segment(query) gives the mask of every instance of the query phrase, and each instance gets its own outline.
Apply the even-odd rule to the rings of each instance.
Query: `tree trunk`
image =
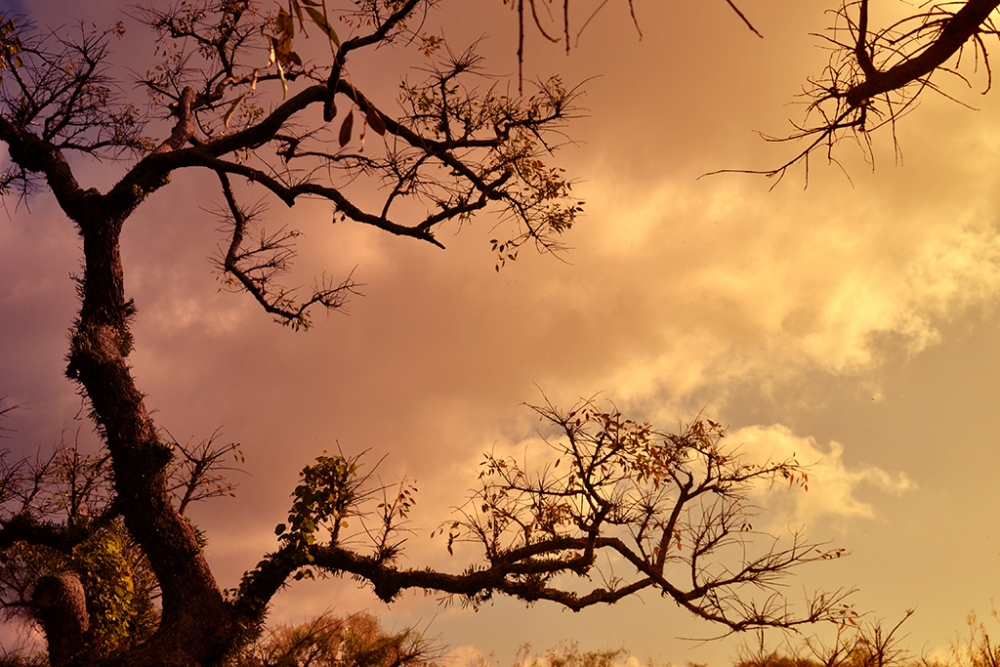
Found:
[[[61,667],[71,663],[74,657],[83,653],[86,649],[85,643],[89,622],[84,588],[78,575],[72,572],[65,572],[60,574],[42,577],[36,583],[32,597],[35,613],[42,626],[48,641],[49,664],[53,667]]]
[[[235,632],[234,614],[219,590],[190,524],[174,507],[167,489],[166,469],[172,457],[171,447],[162,441],[138,390],[126,360],[132,346],[128,325],[135,308],[125,299],[119,239],[123,221],[103,215],[96,196],[86,218],[77,220],[84,244],[85,272],[80,284],[82,303],[78,320],[72,334],[67,374],[80,383],[92,407],[92,416],[102,434],[112,458],[117,506],[129,531],[148,558],[162,589],[162,624],[145,649],[130,662],[139,665],[151,659],[155,664],[203,664],[217,661],[229,647]]]

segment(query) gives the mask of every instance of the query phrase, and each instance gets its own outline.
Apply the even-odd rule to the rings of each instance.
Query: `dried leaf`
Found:
[[[277,62],[276,65],[278,72],[283,91],[283,99],[287,98],[288,92],[288,86],[287,81],[284,74],[284,70],[280,62]]]
[[[288,40],[289,44],[294,35],[294,23],[290,13],[281,8],[278,12],[275,22],[278,29],[281,34],[282,41]]]
[[[298,0],[289,0],[289,14],[294,13],[297,18],[299,22],[300,26],[302,26],[304,19],[301,7]],[[303,30],[304,33],[304,27]]]
[[[223,120],[224,125],[227,129],[229,128],[231,119],[239,107],[247,97],[249,93],[245,93],[235,100],[225,114]]]
[[[306,5],[305,9],[312,19],[315,24],[327,35],[330,40],[339,50],[341,45],[339,37],[328,21],[326,15],[322,12]]]
[[[279,54],[280,52],[278,43],[273,37],[270,40],[269,60],[269,64],[275,64],[278,72],[280,81],[283,89],[283,97],[287,98],[288,89],[287,82],[284,75],[284,71]]]
[[[373,106],[369,106],[366,117],[366,121],[369,127],[371,127],[375,132],[383,137],[387,129],[386,125],[381,115]]]
[[[353,127],[353,108],[345,118],[341,126],[339,134],[339,143],[342,148],[350,141]]]

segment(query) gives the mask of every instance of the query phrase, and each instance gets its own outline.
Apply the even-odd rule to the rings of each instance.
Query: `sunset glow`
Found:
[[[792,456],[809,468],[809,489],[761,488],[752,498],[763,510],[756,528],[781,535],[797,529],[847,556],[798,568],[783,591],[796,603],[810,590],[853,589],[855,610],[893,622],[914,607],[905,644],[917,656],[946,648],[973,609],[986,618],[1000,589],[1000,408],[1000,98],[969,60],[966,83],[938,73],[934,81],[959,103],[928,91],[894,129],[871,132],[871,156],[849,138],[836,146],[831,164],[822,150],[777,182],[759,175],[707,172],[772,169],[802,150],[801,144],[767,142],[758,135],[785,136],[806,112],[801,87],[825,67],[826,2],[737,2],[763,38],[752,34],[723,0],[634,0],[641,38],[622,0],[608,4],[566,52],[531,29],[525,37],[525,86],[558,73],[566,87],[579,86],[578,111],[549,163],[565,169],[584,208],[557,253],[536,253],[530,243],[498,270],[491,240],[506,231],[495,215],[485,211],[436,231],[445,248],[334,218],[329,202],[304,201],[290,208],[265,197],[267,227],[300,230],[291,285],[311,285],[316,275],[360,284],[345,313],[317,314],[309,332],[276,325],[247,294],[230,294],[212,263],[227,243],[212,212],[226,204],[210,171],[187,169],[142,204],[122,234],[127,294],[137,303],[131,369],[157,424],[179,442],[200,441],[217,431],[243,451],[235,497],[202,502],[189,513],[208,538],[207,556],[222,587],[231,587],[275,545],[300,469],[325,451],[359,454],[383,484],[408,480],[418,488],[403,564],[459,572],[480,557],[473,545],[461,545],[449,556],[444,536],[430,537],[470,495],[487,451],[540,458],[539,419],[524,403],[569,406],[586,397],[669,431],[702,415],[727,426],[727,443],[760,463]],[[462,656],[493,655],[495,667],[509,665],[524,642],[538,651],[575,639],[585,649],[626,648],[642,662],[730,664],[743,637],[690,642],[724,633],[654,593],[577,612],[499,597],[476,611],[411,593],[389,607],[348,578],[292,584],[275,598],[268,622],[302,621],[328,610],[374,612],[390,630],[416,625]],[[22,458],[74,440],[93,453],[99,445],[86,405],[64,373],[69,331],[79,306],[72,276],[81,271],[81,241],[50,192],[7,200],[0,230],[0,396],[17,408],[4,419],[1,447]],[[516,90],[517,15],[500,0],[445,0],[425,18],[424,32],[441,36],[457,52],[478,39],[486,70]],[[0,0],[0,16],[21,13],[38,27],[125,23],[126,35],[112,45],[126,82],[153,63],[153,44],[120,0]],[[428,62],[414,44],[361,59],[351,73],[383,107],[396,108],[401,77]],[[82,185],[105,190],[122,176],[125,163],[74,164]],[[7,650],[33,636],[14,623],[0,629]],[[601,3],[580,1],[578,18]],[[123,90],[144,105],[144,92]]]

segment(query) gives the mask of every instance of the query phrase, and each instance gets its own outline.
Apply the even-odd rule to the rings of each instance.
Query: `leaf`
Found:
[[[353,125],[353,108],[345,118],[341,126],[339,134],[339,143],[342,148],[350,141]]]
[[[288,91],[288,87],[281,61],[278,56],[279,50],[275,41],[272,37],[271,41],[269,63],[273,62],[276,66],[283,91],[283,99],[287,97]]]
[[[387,129],[385,122],[381,115],[373,106],[369,105],[366,117],[366,122],[375,132],[383,137]]]
[[[294,23],[291,14],[280,7],[275,22],[275,23],[281,36],[282,43],[288,42],[289,45],[294,36]]]
[[[300,26],[302,26],[304,19],[302,12],[302,9],[298,1],[299,0],[289,0],[289,14],[294,13],[297,18],[299,22]],[[304,27],[303,30],[304,33]]]
[[[279,536],[285,532],[287,528],[286,524],[282,523],[279,523],[275,528],[275,534]]]
[[[224,125],[228,130],[232,116],[233,116],[239,107],[247,97],[249,93],[245,93],[235,100],[225,114],[223,120]]]
[[[317,26],[321,28],[339,51],[341,44],[339,37],[335,31],[330,25],[324,13],[310,6],[306,6],[305,9]]]
[[[287,98],[288,90],[287,80],[284,75],[284,71],[280,62],[276,64],[279,75],[279,78],[282,86],[283,92],[283,99]]]

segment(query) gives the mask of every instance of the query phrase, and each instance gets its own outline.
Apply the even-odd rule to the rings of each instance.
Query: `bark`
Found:
[[[194,530],[173,505],[168,491],[167,468],[173,452],[161,439],[125,361],[132,345],[128,325],[134,307],[125,297],[119,239],[123,220],[106,215],[101,197],[94,195],[90,205],[78,221],[84,247],[85,269],[81,283],[82,303],[78,321],[73,332],[67,373],[81,384],[92,406],[92,414],[111,454],[118,502],[127,528],[147,556],[162,589],[162,624],[150,644],[157,650],[143,652],[161,664],[200,664],[217,660],[227,647],[234,628],[230,606],[225,603],[199,545]],[[131,664],[144,664],[137,655]]]
[[[36,615],[42,626],[48,640],[49,661],[52,667],[62,667],[70,663],[76,657],[85,651],[85,634],[89,628],[89,618],[87,613],[85,591],[79,577],[73,572],[65,572],[61,574],[43,577],[36,583],[32,599]]]
[[[194,530],[173,505],[168,490],[167,467],[172,457],[171,447],[162,441],[126,362],[132,346],[129,321],[135,310],[125,295],[120,240],[123,223],[146,196],[166,183],[169,169],[156,166],[156,154],[143,161],[108,196],[80,187],[62,153],[37,137],[0,118],[0,139],[9,145],[11,158],[26,169],[42,173],[64,211],[76,224],[82,238],[85,264],[80,286],[82,304],[71,337],[67,375],[80,384],[93,409],[91,414],[111,454],[118,504],[126,526],[147,557],[162,589],[162,625],[143,650],[129,657],[129,664],[205,664],[218,661],[231,643],[235,628],[231,606],[226,604],[198,544]],[[59,632],[47,633],[51,651],[66,656],[75,635]],[[188,131],[188,124],[182,118],[177,127]],[[168,142],[179,142],[177,131]]]
[[[849,105],[853,108],[878,95],[897,90],[914,81],[924,78],[943,65],[972,37],[980,31],[982,25],[1000,4],[1000,0],[968,0],[964,6],[951,18],[931,44],[917,56],[906,60],[885,71],[875,71],[868,74],[865,81],[847,91],[846,98]]]

